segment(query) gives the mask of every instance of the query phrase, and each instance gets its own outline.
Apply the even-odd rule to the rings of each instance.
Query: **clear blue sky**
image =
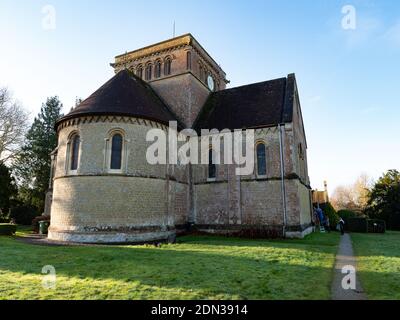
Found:
[[[376,178],[384,171],[391,168],[400,169],[400,104],[399,100],[400,78],[400,3],[396,1],[279,0],[275,1],[190,0],[148,1],[32,1],[0,0],[0,86],[8,86],[33,116],[39,112],[41,104],[47,96],[58,95],[64,104],[64,113],[73,105],[76,96],[85,98],[114,74],[109,64],[115,55],[170,38],[174,19],[176,23],[176,35],[191,32],[223,68],[231,82],[231,87],[285,76],[289,73],[296,72],[308,141],[309,170],[312,186],[321,188],[324,179],[328,180],[331,192],[336,185],[351,183],[362,171]],[[350,4],[356,9],[356,30],[342,29],[342,6]],[[56,29],[44,30],[41,23],[45,15],[40,11],[47,4],[53,5],[56,13]]]

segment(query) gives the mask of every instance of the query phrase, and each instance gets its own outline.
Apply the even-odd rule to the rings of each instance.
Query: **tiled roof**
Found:
[[[177,120],[173,114],[148,84],[136,76],[131,72],[127,70],[122,70],[81,103],[69,113],[58,121],[58,123],[70,118],[87,115],[111,115],[132,116],[152,120],[166,124],[171,120]]]
[[[238,129],[262,127],[276,125],[280,123],[287,123],[292,121],[294,89],[295,83],[295,76],[292,74],[285,78],[281,78],[264,82],[257,83],[220,91],[211,94],[195,122],[194,127],[198,132],[201,129]]]

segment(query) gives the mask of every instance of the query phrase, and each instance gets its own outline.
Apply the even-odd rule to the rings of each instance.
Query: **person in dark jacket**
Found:
[[[316,211],[317,211],[318,218],[320,223],[319,228],[320,226],[320,232],[325,232],[325,217],[323,211],[319,206]]]

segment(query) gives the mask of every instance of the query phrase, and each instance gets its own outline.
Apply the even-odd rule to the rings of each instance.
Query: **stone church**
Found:
[[[307,144],[295,75],[290,73],[287,77],[227,89],[228,80],[224,71],[190,33],[117,56],[112,64],[116,75],[57,122],[58,145],[52,156],[52,170],[47,209],[51,216],[48,238],[63,241],[97,243],[130,243],[174,239],[175,235],[190,230],[214,233],[234,233],[254,229],[284,237],[301,237],[311,231],[312,203],[307,164]],[[180,164],[149,164],[146,160],[146,151],[151,143],[146,141],[146,133],[154,127],[168,132],[169,121],[178,121],[179,128],[206,129],[255,129],[255,167],[253,173],[243,176],[235,174],[235,167],[230,164]]]

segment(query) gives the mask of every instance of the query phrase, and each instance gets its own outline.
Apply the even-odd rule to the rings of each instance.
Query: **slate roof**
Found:
[[[240,129],[273,126],[283,123],[292,122],[294,92],[295,94],[295,74],[291,74],[286,78],[282,78],[219,91],[211,93],[193,125],[194,129],[200,133],[200,129]],[[178,121],[175,115],[146,82],[127,70],[122,70],[107,82],[69,113],[57,121],[57,125],[67,119],[88,115],[114,115],[138,117],[167,124],[172,120]],[[178,122],[179,129],[185,128]]]
[[[122,70],[112,78],[65,116],[58,120],[57,124],[67,119],[88,115],[109,115],[132,116],[152,120],[166,124],[171,120],[177,120],[173,114],[148,84],[136,76],[131,72],[127,70]]]
[[[294,74],[290,74],[287,78],[282,78],[243,86],[224,90],[212,93],[206,102],[194,124],[194,129],[199,132],[202,129],[239,129],[272,126],[282,123],[288,123],[292,121],[295,80]]]

